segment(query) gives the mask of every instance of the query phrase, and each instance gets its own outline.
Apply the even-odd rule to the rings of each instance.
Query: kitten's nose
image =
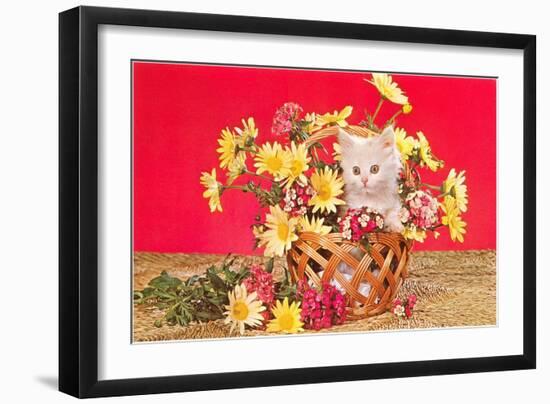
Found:
[[[361,180],[364,186],[366,187],[368,182],[368,177],[362,177]]]

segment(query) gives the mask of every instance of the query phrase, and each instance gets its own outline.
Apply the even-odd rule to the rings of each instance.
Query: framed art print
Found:
[[[81,7],[60,13],[60,390],[78,397],[90,397],[534,368],[535,362],[535,36],[170,12]]]

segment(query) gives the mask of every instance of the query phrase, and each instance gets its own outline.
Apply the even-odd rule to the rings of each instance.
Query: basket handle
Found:
[[[306,147],[309,147],[315,143],[325,138],[332,136],[337,136],[339,132],[340,127],[335,125],[324,128],[316,132],[303,142]],[[346,126],[343,130],[350,134],[363,137],[368,137],[378,135],[378,133],[367,128],[361,126],[351,125]]]

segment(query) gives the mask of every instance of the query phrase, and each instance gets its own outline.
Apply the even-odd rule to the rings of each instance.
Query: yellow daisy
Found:
[[[303,130],[309,134],[312,134],[317,131],[321,129],[323,127],[316,124],[317,118],[317,114],[315,113],[307,113],[304,118],[305,121],[310,122],[305,126],[304,126]]]
[[[332,156],[335,162],[336,161],[342,161],[342,149],[340,145],[340,144],[335,142],[334,144],[333,142],[333,152]]]
[[[341,127],[346,127],[348,124],[346,120],[353,112],[353,106],[347,106],[339,112],[335,110],[333,114],[327,113],[323,115],[317,117],[316,125],[321,126],[335,124]]]
[[[311,183],[314,190],[314,196],[310,199],[309,204],[310,206],[314,206],[313,211],[314,213],[319,210],[323,213],[326,209],[327,212],[336,212],[336,205],[340,205],[344,204],[344,201],[336,197],[343,193],[344,182],[338,175],[337,171],[332,171],[329,167],[325,166],[324,170],[318,170],[317,168],[311,178]]]
[[[440,160],[435,157],[432,152],[428,141],[424,135],[422,131],[417,132],[419,152],[420,157],[421,161],[421,165],[425,165],[429,167],[434,172],[443,167],[444,163]]]
[[[210,211],[213,212],[217,210],[222,213],[222,208],[220,199],[221,185],[216,178],[216,170],[217,169],[213,168],[211,173],[203,172],[200,179],[200,182],[206,189],[203,194],[203,197],[209,199],[209,203]]]
[[[466,212],[468,202],[467,187],[465,183],[465,171],[461,171],[458,176],[454,168],[452,168],[449,173],[447,179],[443,183],[443,192],[449,194],[456,199],[458,209],[462,212]]]
[[[330,233],[332,229],[330,226],[323,225],[324,221],[324,218],[318,218],[314,216],[310,220],[307,215],[305,215],[300,217],[299,221],[299,225],[300,231],[305,232],[313,232],[322,235],[326,235]]]
[[[292,242],[298,239],[296,232],[298,218],[291,218],[281,209],[279,205],[274,206],[270,206],[270,212],[266,216],[266,220],[265,225],[267,229],[259,235],[260,241],[259,246],[265,246],[264,256],[282,256],[291,248]]]
[[[230,185],[242,174],[246,171],[246,156],[240,152],[228,166],[227,169],[227,184]]]
[[[462,243],[464,240],[463,236],[466,232],[465,228],[466,224],[460,216],[460,211],[457,205],[457,201],[452,196],[446,196],[441,206],[445,214],[442,218],[442,224],[449,228],[450,235],[452,240],[455,241],[457,240]]]
[[[240,145],[238,140],[233,132],[228,128],[222,129],[221,138],[217,140],[220,146],[216,151],[221,154],[219,158],[220,162],[220,168],[224,168],[230,166],[236,158],[238,153],[243,153],[237,151]]]
[[[290,157],[290,171],[288,176],[286,185],[289,186],[293,184],[295,180],[300,180],[300,182],[305,183],[308,181],[304,174],[309,168],[310,157],[308,157],[307,150],[304,144],[300,144],[297,146],[293,141],[290,148],[286,147],[285,151]]]
[[[382,97],[394,103],[404,105],[408,104],[408,98],[398,86],[397,83],[393,82],[391,76],[385,73],[372,73],[372,80],[364,79],[366,81],[370,83],[376,87]]]
[[[407,226],[403,229],[402,234],[405,239],[414,240],[420,242],[424,242],[427,236],[426,232],[427,231],[418,229],[415,225],[409,225],[411,226]]]
[[[293,302],[289,306],[288,297],[285,297],[283,303],[277,300],[274,308],[271,310],[274,317],[269,323],[266,331],[271,332],[296,333],[303,330],[303,324],[300,320],[301,309],[299,307],[299,302]]]
[[[228,292],[229,305],[225,305],[226,312],[223,313],[226,314],[225,323],[231,323],[231,328],[230,332],[233,332],[234,328],[238,327],[241,335],[244,334],[245,325],[252,327],[254,327],[262,324],[263,318],[260,313],[265,310],[265,308],[260,301],[256,300],[256,291],[249,295],[248,296],[246,287],[243,285],[237,285],[233,291]]]
[[[281,145],[276,142],[272,145],[266,142],[259,150],[255,157],[256,162],[254,165],[257,169],[257,174],[260,174],[266,171],[270,174],[277,180],[283,179],[289,176],[291,172],[291,156],[283,150]]]
[[[242,145],[246,145],[252,140],[256,138],[258,134],[258,130],[255,125],[254,117],[250,117],[245,121],[243,118],[242,121],[243,129],[235,127],[235,131],[239,134],[242,140]]]
[[[400,152],[401,156],[403,160],[408,160],[412,156],[415,146],[417,146],[418,142],[417,140],[410,136],[408,136],[405,130],[401,128],[395,128],[395,134],[396,144]]]

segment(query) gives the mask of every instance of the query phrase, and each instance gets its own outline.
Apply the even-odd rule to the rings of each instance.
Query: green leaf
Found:
[[[283,269],[284,275],[284,281],[286,284],[290,284],[289,272],[288,268],[284,267]]]
[[[163,271],[160,276],[153,279],[149,282],[149,286],[159,289],[164,290],[171,288],[175,288],[181,285],[182,281],[179,279],[171,276],[165,271]]]
[[[229,269],[234,263],[236,259],[237,258],[231,255],[233,254],[227,254],[227,255],[223,262],[221,270],[222,271],[226,269]],[[215,266],[210,267],[215,271],[216,270]]]
[[[370,252],[372,247],[367,238],[361,238],[359,242],[367,251],[368,252]]]
[[[166,324],[172,326],[185,326],[194,321],[208,321],[223,318],[225,307],[228,303],[227,290],[233,288],[249,275],[249,269],[245,267],[237,269],[231,269],[236,257],[228,255],[222,265],[209,267],[205,274],[193,276],[184,281],[169,275],[165,270],[159,276],[151,280],[146,288],[140,291],[134,291],[134,300],[136,304],[148,304],[156,307],[164,312],[163,318],[155,322],[155,326]]]
[[[226,291],[227,289],[224,281],[212,270],[207,270],[207,276],[210,281],[215,289]]]
[[[265,268],[266,272],[271,273],[273,272],[274,264],[274,257],[270,257],[265,266]]]
[[[207,299],[211,304],[217,307],[223,307],[223,305],[227,305],[229,303],[227,297],[227,295],[220,295],[222,296],[218,296],[208,297]]]
[[[186,280],[185,285],[187,286],[191,286],[199,280],[199,275],[194,275],[192,276]]]
[[[248,277],[250,274],[250,272],[248,268],[244,268],[238,275],[238,278],[237,283],[241,284],[241,281]]]
[[[166,292],[162,290],[159,289],[154,292],[154,295],[160,298],[165,299],[172,300],[176,298],[177,297],[175,294]]]
[[[140,292],[143,294],[144,298],[147,298],[153,296],[156,289],[151,287],[146,287]]]

